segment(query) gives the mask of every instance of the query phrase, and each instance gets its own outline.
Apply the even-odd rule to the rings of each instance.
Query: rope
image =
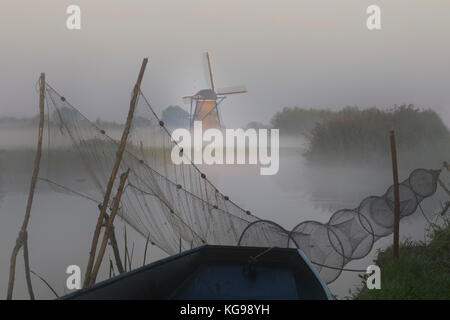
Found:
[[[100,201],[90,197],[86,195],[76,191],[50,180],[50,179],[38,177],[38,180],[44,181],[57,186],[69,192],[84,198],[88,200],[92,201],[96,203],[100,203]]]
[[[256,263],[258,258],[259,258],[264,255],[270,251],[274,248],[276,248],[275,246],[267,249],[255,256],[249,256],[247,263],[243,266],[243,270],[242,271],[245,276],[247,276],[251,277],[254,273],[252,267],[252,265]]]
[[[271,247],[265,250],[254,257],[252,256],[249,257],[249,261],[251,261],[251,263],[256,263],[258,258],[259,258],[264,255],[270,251],[274,248],[276,248],[276,246],[272,246],[274,247]]]
[[[251,264],[253,264],[257,262],[259,258],[272,250],[273,249],[278,247],[274,246],[269,248],[268,248],[254,257],[252,256],[249,257],[248,262],[244,269],[244,270],[249,268]],[[340,268],[329,266],[316,262],[310,260],[311,263],[319,266],[331,269],[344,271],[361,273],[362,272],[366,274],[367,270],[357,269],[350,269]]]

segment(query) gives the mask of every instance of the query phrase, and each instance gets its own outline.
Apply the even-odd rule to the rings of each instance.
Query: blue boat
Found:
[[[106,280],[90,287],[78,290],[63,297],[60,299],[81,299],[85,300],[112,299],[164,299],[187,300],[326,300],[333,299],[328,288],[315,269],[301,250],[289,248],[272,248],[204,245],[200,247],[180,253]]]

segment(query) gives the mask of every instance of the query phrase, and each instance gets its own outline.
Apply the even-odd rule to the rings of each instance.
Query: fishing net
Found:
[[[335,212],[327,223],[312,221],[301,222],[289,232],[281,228],[268,228],[269,222],[265,222],[265,226],[254,223],[244,230],[240,244],[248,246],[258,246],[260,242],[264,246],[280,246],[280,239],[287,239],[286,246],[300,248],[316,267],[325,282],[330,283],[338,278],[346,264],[353,260],[360,259],[369,254],[376,240],[392,234],[394,226],[394,189],[392,185],[382,196],[370,196],[364,199],[356,209],[343,209]],[[440,171],[436,170],[416,169],[410,174],[409,178],[401,182],[399,186],[400,218],[413,214],[422,200],[434,194],[437,187],[437,182]],[[264,232],[264,241],[257,236],[259,232]]]
[[[273,247],[271,246],[300,248],[315,265],[326,282],[330,283],[338,277],[346,264],[352,260],[362,258],[370,252],[375,241],[392,233],[394,200],[392,186],[382,197],[372,196],[363,200],[358,208],[339,210],[332,215],[328,223],[309,221],[303,222],[288,231],[274,222],[259,219],[248,211],[238,206],[214,186],[200,169],[190,162],[186,151],[172,141],[170,133],[155,113],[146,97],[140,91],[129,136],[120,166],[119,173],[130,169],[127,182],[121,200],[119,215],[139,233],[168,254],[172,254],[204,244],[236,245]],[[123,129],[123,125],[90,121],[50,86],[46,84],[46,108],[45,149],[39,178],[42,184],[55,191],[82,196],[100,204],[115,161],[118,145]],[[407,180],[400,183],[400,202],[401,218],[413,214],[421,201],[435,192],[439,171],[419,169],[412,172]],[[176,152],[187,161],[183,164],[174,164],[171,160],[171,152]],[[116,179],[113,190],[117,190],[119,179]]]
[[[238,206],[218,190],[198,168],[191,164],[174,165],[170,155],[174,147],[181,157],[187,157],[184,152],[171,138],[170,134],[151,108],[147,99],[140,92],[129,137],[118,172],[130,171],[125,189],[121,199],[120,216],[137,231],[151,242],[170,255],[206,243],[235,245],[246,226],[258,218]],[[118,144],[123,129],[122,125],[99,127],[100,123],[92,123],[51,87],[47,83],[46,88],[47,116],[46,139],[47,147],[43,155],[43,167],[40,174],[40,180],[56,191],[65,193],[82,195],[100,204],[115,161]],[[116,179],[113,190],[117,190],[119,179]]]

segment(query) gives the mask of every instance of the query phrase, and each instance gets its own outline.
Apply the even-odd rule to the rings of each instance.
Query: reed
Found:
[[[381,160],[389,159],[390,151],[386,133],[395,129],[398,150],[399,154],[407,155],[402,159],[409,158],[414,154],[418,157],[426,157],[432,154],[439,159],[448,159],[450,154],[450,132],[441,119],[434,111],[417,109],[412,105],[403,105],[387,110],[380,110],[376,108],[361,110],[356,107],[348,107],[336,113],[326,121],[317,124],[311,132],[309,149],[303,154],[309,162],[330,163],[351,161],[376,163]]]

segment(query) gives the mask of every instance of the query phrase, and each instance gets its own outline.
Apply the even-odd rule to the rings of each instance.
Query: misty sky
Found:
[[[148,1],[126,0],[44,0],[40,1],[2,0],[0,7],[0,116],[30,116],[37,113],[38,100],[35,85],[41,71],[45,71],[49,83],[91,119],[123,120],[126,116],[130,95],[143,57],[148,56],[150,62],[141,88],[158,112],[169,105],[184,105],[180,97],[206,87],[207,83],[204,75],[202,52],[211,51],[217,87],[246,84],[249,94],[242,96],[232,96],[223,103],[221,110],[226,127],[241,126],[252,120],[268,122],[273,114],[285,106],[294,106],[337,109],[349,105],[389,107],[395,104],[411,103],[421,107],[434,109],[444,116],[446,124],[450,124],[450,1],[441,0],[392,0],[294,1],[236,0],[154,0]],[[82,12],[82,30],[70,32],[66,27],[66,7],[71,4],[80,5]],[[366,27],[366,7],[377,3],[382,9],[382,31],[369,31]]]

